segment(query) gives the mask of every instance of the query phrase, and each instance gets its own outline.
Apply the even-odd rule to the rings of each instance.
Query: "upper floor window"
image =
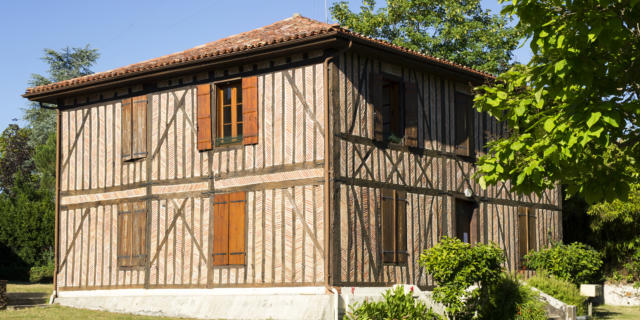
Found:
[[[145,95],[122,100],[121,107],[121,156],[124,161],[131,161],[147,157],[147,151],[147,96]]]
[[[456,92],[455,95],[454,109],[455,123],[455,150],[456,154],[464,156],[473,156],[474,146],[473,127],[474,113],[472,105],[473,103],[473,97],[467,94]]]
[[[418,137],[419,107],[417,89],[416,84],[393,76],[376,74],[371,76],[371,84],[370,89],[374,111],[374,140],[382,142],[403,143],[407,146],[412,147],[423,148]]]
[[[216,140],[216,145],[230,144],[242,142],[243,133],[243,106],[241,81],[236,81],[230,83],[217,86],[217,128],[218,136]]]

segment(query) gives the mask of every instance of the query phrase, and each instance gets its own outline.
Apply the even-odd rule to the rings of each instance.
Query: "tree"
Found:
[[[572,1],[550,0],[516,0],[504,8],[503,13],[518,15],[518,27],[531,39],[532,59],[526,66],[517,66],[498,77],[497,81],[479,87],[474,106],[480,111],[485,111],[508,124],[510,135],[489,144],[490,153],[479,160],[477,178],[482,186],[508,180],[512,182],[513,190],[523,193],[540,192],[559,183],[565,186],[568,195],[579,193],[589,203],[626,197],[638,176],[631,168],[637,165],[640,158],[640,104],[638,100],[640,93],[640,0],[588,0]]]
[[[352,12],[345,1],[334,3],[330,9],[333,17],[342,25],[361,34],[390,41],[395,44],[484,71],[497,74],[508,69],[511,64],[512,52],[517,46],[521,36],[517,29],[509,26],[511,20],[481,8],[479,0],[458,1],[454,0],[387,0],[387,7],[375,10],[376,1],[372,0],[363,0],[360,13]]]
[[[12,194],[11,189],[14,184],[14,178],[16,174],[26,175],[30,175],[35,168],[32,158],[34,149],[28,144],[30,133],[28,129],[21,128],[15,124],[11,124],[0,134],[0,192]]]
[[[29,83],[30,86],[35,86],[44,85],[69,79],[91,74],[93,73],[90,68],[94,65],[99,57],[98,49],[91,49],[88,44],[83,48],[75,48],[66,47],[58,51],[51,49],[44,49],[44,55],[41,59],[49,65],[48,76],[44,76],[39,74],[32,74]],[[32,103],[23,111],[25,112],[24,119],[28,122],[28,126],[32,131],[32,148],[37,145],[46,143],[51,133],[55,133],[56,124],[55,111],[50,109],[42,108],[36,103]]]

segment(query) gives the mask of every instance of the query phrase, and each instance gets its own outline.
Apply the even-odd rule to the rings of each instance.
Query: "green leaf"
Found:
[[[525,144],[519,141],[514,141],[516,142],[512,143],[510,148],[515,151],[517,151],[523,148]]]
[[[545,149],[544,154],[544,158],[547,158],[556,152],[558,148],[557,145],[552,145]]]
[[[483,190],[485,190],[487,186],[486,180],[485,180],[484,176],[481,176],[478,181],[480,186]]]
[[[525,172],[521,172],[518,176],[517,178],[516,185],[520,185],[525,181],[523,180],[527,177],[526,176]]]
[[[544,123],[544,130],[549,133],[551,133],[555,127],[555,120],[552,118],[548,118]]]
[[[488,98],[487,101],[488,104],[494,107],[495,107],[499,106],[501,101],[497,99],[494,99]]]
[[[601,112],[592,112],[587,122],[587,126],[590,128],[600,119],[602,115]]]
[[[607,123],[616,128],[620,127],[618,122],[615,118],[605,115],[603,115],[602,120]]]
[[[567,60],[565,59],[564,59],[557,61],[555,64],[555,72],[558,73],[558,72],[563,70],[567,64]]]
[[[539,36],[540,38],[544,38],[550,35],[549,34],[547,31],[543,30],[541,32],[540,30]]]
[[[564,42],[565,36],[561,34],[561,35],[558,36],[557,41],[557,48],[562,48],[562,46]]]
[[[515,108],[514,110],[517,116],[523,116],[526,111],[526,105],[525,107],[522,103],[516,107]]]
[[[502,100],[506,100],[508,96],[506,92],[502,91],[498,91],[497,94],[498,98],[500,98]]]

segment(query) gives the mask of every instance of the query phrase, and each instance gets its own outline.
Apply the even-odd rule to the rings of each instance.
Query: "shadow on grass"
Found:
[[[621,313],[612,311],[594,311],[595,320],[596,319],[619,319],[621,315]]]

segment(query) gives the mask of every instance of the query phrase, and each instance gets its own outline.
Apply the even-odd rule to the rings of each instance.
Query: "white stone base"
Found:
[[[127,289],[83,291],[61,291],[55,302],[65,306],[113,312],[159,316],[184,317],[207,319],[310,319],[326,320],[334,319],[334,294],[327,294],[325,287],[302,287],[298,288],[196,289]]]
[[[621,306],[640,306],[640,289],[635,288],[631,285],[620,285],[604,284],[604,302],[606,305]]]

